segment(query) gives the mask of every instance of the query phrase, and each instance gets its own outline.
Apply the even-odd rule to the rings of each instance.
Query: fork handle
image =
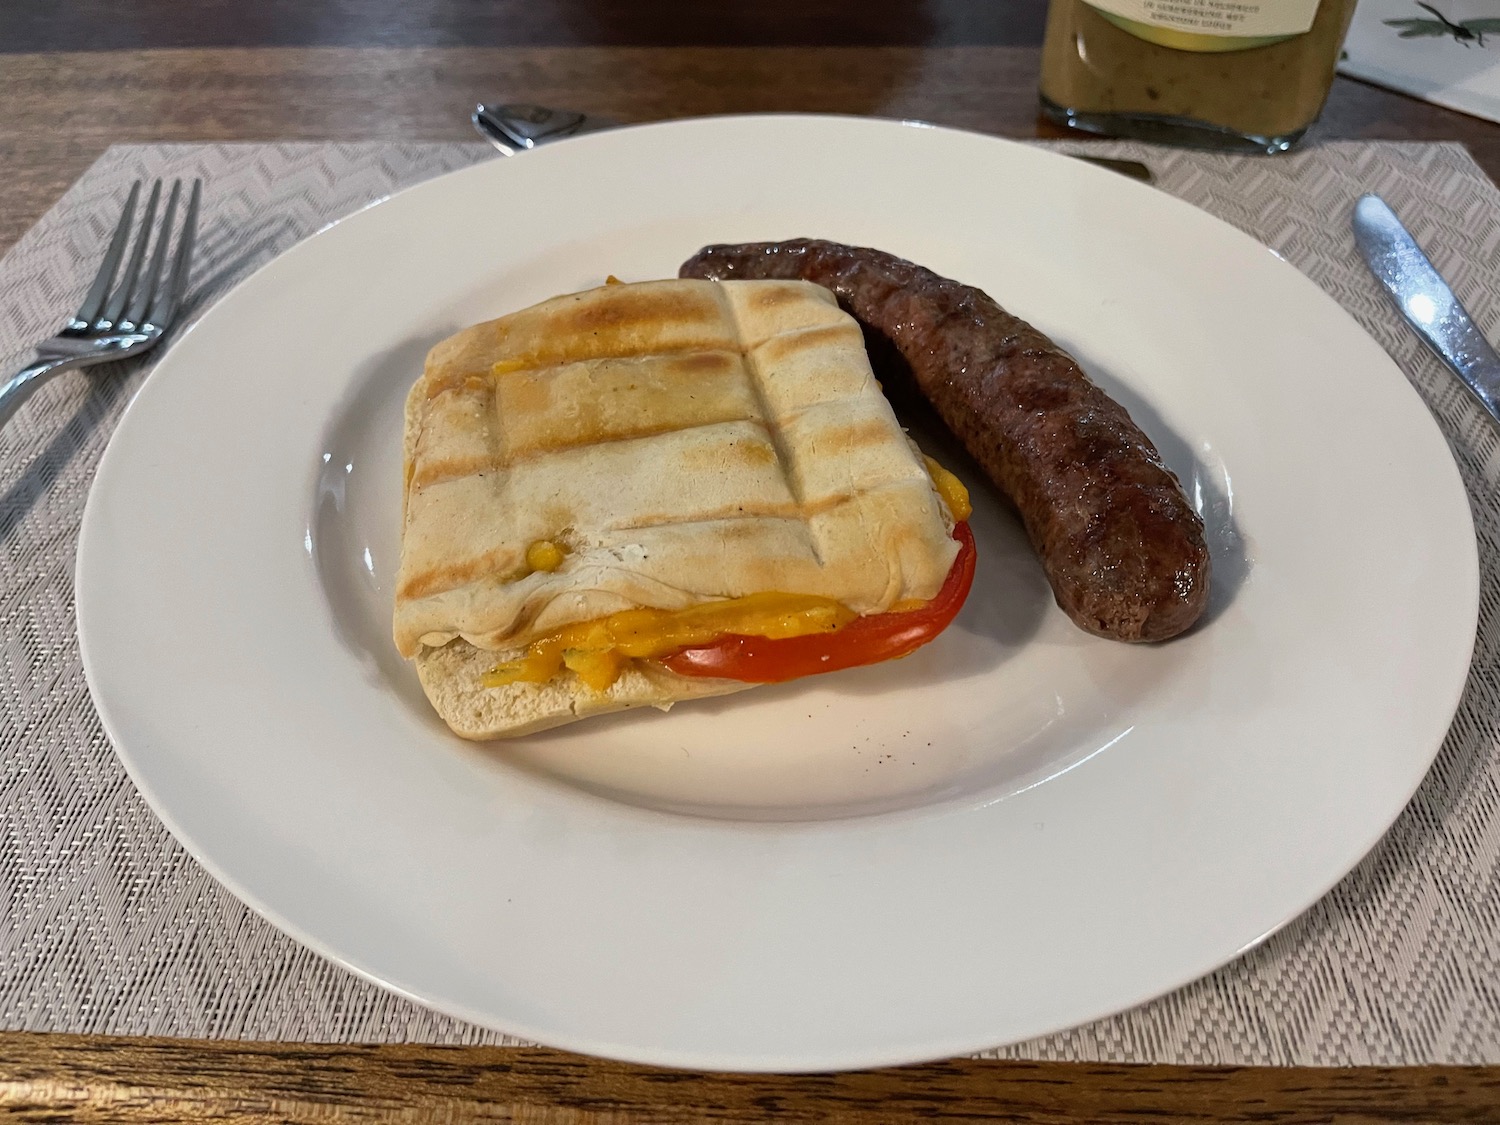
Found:
[[[25,400],[39,387],[53,376],[80,364],[71,357],[37,361],[19,371],[0,385],[0,428],[7,424]]]

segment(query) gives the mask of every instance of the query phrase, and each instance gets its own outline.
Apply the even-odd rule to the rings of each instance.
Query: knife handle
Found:
[[[1377,195],[1364,195],[1356,204],[1353,217],[1354,236],[1366,262],[1405,319],[1427,346],[1466,385],[1496,422],[1500,424],[1500,359],[1453,292],[1387,204]]]

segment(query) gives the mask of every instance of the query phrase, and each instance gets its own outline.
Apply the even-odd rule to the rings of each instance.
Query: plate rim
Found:
[[[80,528],[74,574],[78,638],[89,694],[120,763],[155,815],[184,849],[217,881],[242,902],[299,943],[365,979],[420,1004],[477,1024],[573,1050],[641,1063],[704,1069],[724,1069],[725,1059],[712,1053],[633,1052],[627,1045],[602,1045],[583,1036],[570,1041],[550,1029],[525,1028],[522,1021],[507,1020],[503,1028],[491,1015],[447,1002],[436,1002],[346,958],[266,902],[219,865],[179,823],[138,769],[140,763],[125,750],[118,718],[101,695],[98,670],[85,623],[90,585],[85,572],[98,550],[96,492],[91,485]],[[853,115],[777,113],[712,116],[628,126],[621,130],[654,132],[755,122],[784,125],[791,120],[803,124],[933,130],[1066,160],[1068,156],[1045,147],[965,130],[911,121]],[[1425,779],[1446,735],[1439,737],[1407,793],[1378,831],[1361,843],[1355,861],[1267,931],[1203,969],[1195,968],[1167,987],[1154,987],[1139,997],[1090,1018],[1104,1018],[1180,988],[1257,947],[1323,898],[1385,835]],[[976,1044],[967,1039],[941,1046],[944,1055],[897,1050],[880,1057],[863,1054],[852,1060],[831,1052],[828,1058],[737,1060],[730,1068],[750,1072],[800,1072],[898,1064],[995,1047],[997,1040]],[[472,175],[505,158],[498,157],[423,180],[388,194],[325,225],[246,275],[213,301],[173,344],[197,330],[205,317],[249,283],[327,233],[376,208],[442,180]],[[1464,498],[1471,552],[1465,555],[1467,604],[1464,615],[1477,625],[1479,602],[1478,546],[1466,489],[1452,456],[1447,459],[1454,487]],[[1440,426],[1401,367],[1386,355],[1435,437],[1445,442]],[[1362,336],[1370,334],[1333,296],[1282,258],[1279,263],[1323,296]],[[1174,196],[1174,205],[1190,208],[1234,237],[1265,250],[1263,244],[1231,224]],[[156,383],[161,364],[155,365],[128,407],[115,432],[131,423],[144,392]],[[1442,729],[1446,732],[1461,701],[1468,671],[1457,681]],[[115,447],[113,436],[99,463],[95,481],[107,477]],[[1477,638],[1472,627],[1462,667],[1469,668]],[[1072,1020],[1033,1033],[1044,1036],[1079,1024]],[[1148,185],[1119,183],[1126,191],[1157,192]],[[558,142],[559,146],[582,144],[600,133]],[[1077,164],[1090,174],[1110,178],[1114,173]]]

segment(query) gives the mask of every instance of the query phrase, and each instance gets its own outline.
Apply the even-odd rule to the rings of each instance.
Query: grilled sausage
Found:
[[[679,276],[718,279],[803,279],[829,288],[865,329],[881,380],[910,379],[997,487],[1016,505],[1060,606],[1076,624],[1090,633],[1125,641],[1160,641],[1177,635],[1194,624],[1207,603],[1210,566],[1202,522],[1151,442],[1120,406],[1088,379],[1075,360],[1035,328],[1007,312],[984,293],[884,252],[815,240],[706,247],[682,266]]]

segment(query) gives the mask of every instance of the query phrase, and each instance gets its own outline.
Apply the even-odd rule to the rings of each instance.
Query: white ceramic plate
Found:
[[[352,970],[449,1013],[563,1048],[654,1063],[708,1068],[822,1070],[947,1056],[1044,1033],[1134,1005],[1212,970],[1313,903],[1377,841],[1423,777],[1454,711],[1470,656],[1477,601],[1476,547],[1464,492],[1440,433],[1398,369],[1329,297],[1259,244],[1163,193],[1068,158],[976,135],[869,120],[783,117],[698,120],[603,133],[438,178],[350,218],[291,250],[234,290],[173,346],[132,404],[103,460],[84,521],[77,580],[80,637],[93,696],[127,770],[168,827],[219,880],[281,928]],[[677,708],[581,723],[518,745],[471,746],[445,733],[387,638],[398,537],[400,405],[429,345],[464,325],[604,280],[665,277],[703,243],[801,235],[879,246],[980,286],[1063,342],[1135,415],[1201,505],[1213,540],[1216,591],[1204,626],[1164,647],[1131,647],[1084,636],[1057,611],[1013,518],[973,479],[981,561],[974,594],[954,629],[907,661]]]

